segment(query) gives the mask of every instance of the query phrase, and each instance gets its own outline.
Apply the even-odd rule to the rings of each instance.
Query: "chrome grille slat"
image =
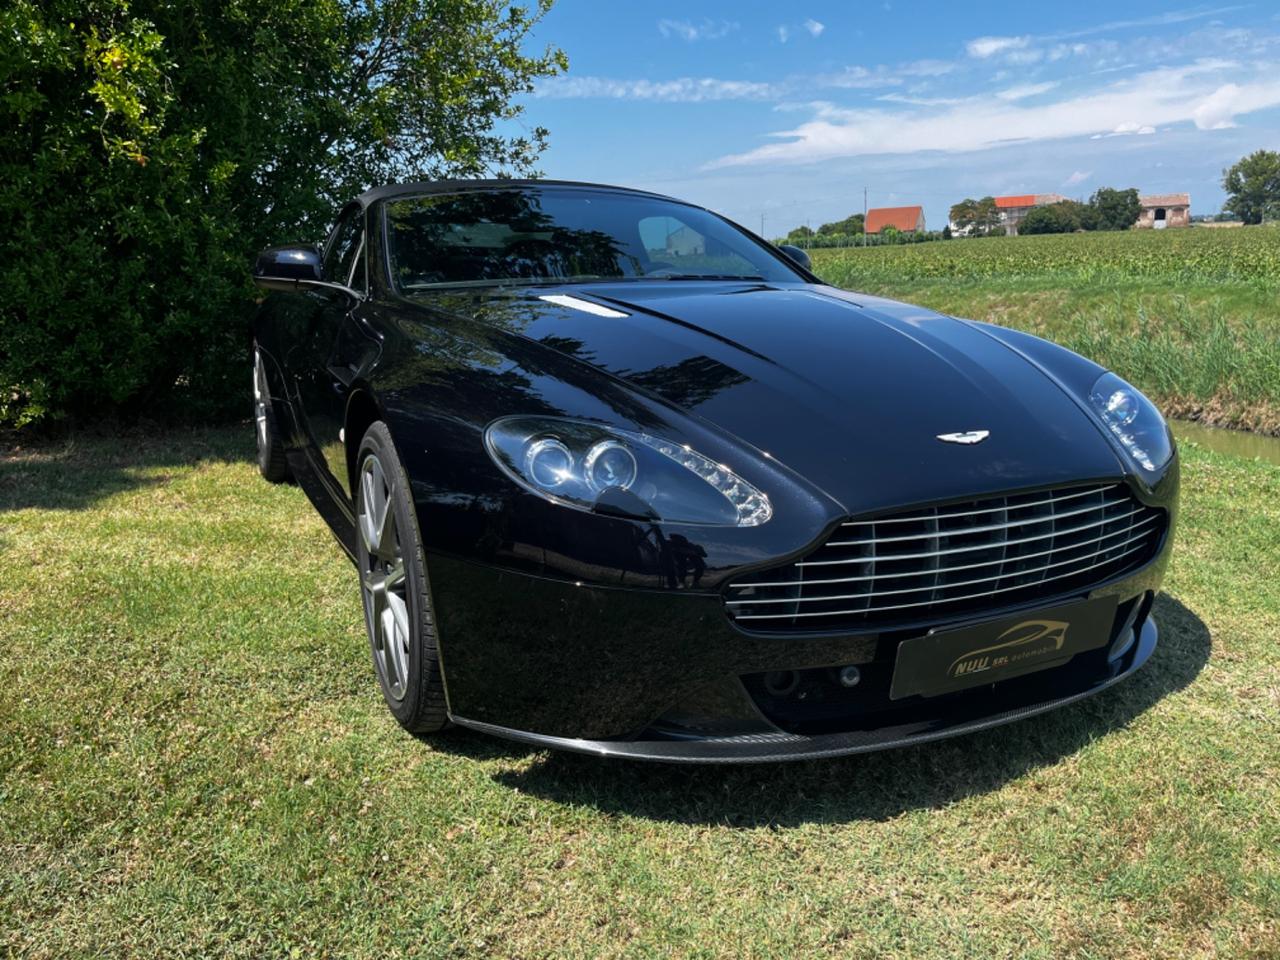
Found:
[[[1043,516],[977,527],[958,527],[953,530],[939,531],[941,534],[964,535],[995,531],[1007,531],[1010,527],[1029,526],[1052,522],[1060,518],[1089,513],[1117,506],[1123,506],[1131,502],[1126,498],[1093,505],[1073,511],[1057,512],[1049,516]],[[873,542],[877,544],[935,538],[935,534],[920,534],[920,535],[901,537],[879,537],[869,541],[830,541],[826,546],[833,547],[862,546]]]
[[[932,601],[870,608],[872,612],[891,611],[931,605],[986,597],[1021,588],[1009,587],[1001,590],[984,592],[958,597],[940,599]],[[856,611],[839,610],[834,611],[802,612],[788,615],[792,617],[807,617],[838,616]],[[1051,578],[1046,578],[1045,582],[1072,576],[1109,563],[1125,554],[1101,561],[1081,570]],[[745,615],[736,617],[736,619],[773,619],[775,615],[766,614],[762,615]],[[1135,547],[1125,553],[1134,553],[1142,547]]]
[[[840,523],[829,541],[788,566],[760,572],[729,585],[724,598],[730,618],[751,622],[753,629],[869,629],[952,621],[967,613],[984,615],[1042,598],[1079,594],[1147,563],[1159,547],[1167,518],[1163,510],[1146,506],[1133,497],[1123,484],[1107,483],[988,497]]]
[[[804,580],[805,585],[820,585],[867,581],[871,580],[920,576],[919,570],[897,573],[887,573],[870,576]],[[788,580],[732,584],[730,588],[749,587],[795,587],[802,581]],[[1129,533],[1130,528],[1059,548],[1063,550],[1073,550]],[[947,572],[972,569],[1003,563],[1002,559],[998,560],[985,561],[981,563],[949,566]],[[1021,554],[1018,559],[1023,560],[1046,556],[1057,551],[1051,549],[1033,553]],[[1136,522],[1132,529],[1137,530],[1159,518],[1153,515]]]
[[[940,520],[961,517],[966,517],[977,514],[1030,508],[1060,502],[1116,489],[1118,485],[1112,485],[1100,488],[1091,488],[1082,492],[1025,503],[979,510],[942,514],[937,514],[936,519]],[[883,523],[897,523],[916,522],[922,518],[909,516],[881,518],[873,520],[847,521],[841,524],[842,527],[862,526]]]
[[[787,603],[806,603],[852,599],[863,599],[869,595],[866,593],[840,595],[788,597],[736,600],[731,602],[736,606]],[[1001,580],[1010,577],[1009,573],[1003,572],[992,577],[986,577],[965,581],[945,583],[938,586],[927,586],[897,590],[877,590],[873,596],[897,595],[954,588]],[[1091,555],[1047,564],[1033,569],[1018,571],[1016,576],[1028,576],[1058,567],[1070,565],[1092,559]],[[1141,541],[1145,538],[1141,535],[1114,546],[1106,548],[1106,552]]]
[[[1139,507],[1129,513],[1080,526],[1064,531],[1013,540],[1005,541],[1008,545],[1015,545],[1070,535],[1110,523],[1124,520],[1146,509]],[[953,548],[941,551],[942,555],[991,549],[993,544],[977,545]],[[917,559],[933,556],[939,551],[925,553],[885,555],[884,559],[902,560]],[[824,561],[802,561],[796,566],[816,566],[855,562],[847,559]]]

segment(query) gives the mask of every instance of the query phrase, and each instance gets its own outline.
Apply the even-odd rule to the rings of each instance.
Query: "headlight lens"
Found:
[[[1163,467],[1172,457],[1173,447],[1168,428],[1157,408],[1139,391],[1113,373],[1106,373],[1097,380],[1090,394],[1090,402],[1102,422],[1116,437],[1137,466],[1148,473],[1154,473]]]
[[[729,468],[684,445],[648,435],[580,421],[531,417],[511,417],[493,422],[485,432],[486,446],[498,465],[520,485],[554,502],[582,509],[678,523],[749,527],[767,523],[773,512],[768,496]]]
[[[561,486],[572,478],[574,462],[571,452],[555,438],[545,438],[529,444],[525,451],[524,461],[526,473],[539,488],[546,490],[553,490]]]
[[[638,474],[638,465],[635,457],[625,445],[615,440],[604,440],[593,446],[584,459],[583,473],[587,484],[594,492],[600,492],[611,487],[618,487],[624,490],[630,489]]]

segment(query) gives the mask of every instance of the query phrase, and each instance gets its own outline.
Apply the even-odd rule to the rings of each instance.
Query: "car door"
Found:
[[[369,352],[360,345],[373,346],[359,314],[363,302],[337,290],[318,289],[305,294],[316,302],[308,327],[294,346],[289,367],[293,371],[297,405],[306,431],[312,465],[338,494],[350,496],[343,431],[347,399],[351,383]],[[363,293],[367,290],[367,266],[365,254],[365,212],[358,204],[345,207],[330,235],[323,256],[323,279]]]

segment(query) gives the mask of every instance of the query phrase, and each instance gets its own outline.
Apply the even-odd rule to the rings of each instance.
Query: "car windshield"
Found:
[[[680,280],[735,279],[776,282],[804,280],[764,246],[719,217],[692,206],[641,195],[568,188],[512,188],[447,195],[414,196],[385,203],[388,253],[392,277],[401,292],[442,286],[519,284],[611,280]]]

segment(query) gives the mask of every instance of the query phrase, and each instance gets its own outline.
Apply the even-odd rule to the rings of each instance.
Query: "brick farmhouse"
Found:
[[[1135,227],[1159,229],[1190,226],[1190,198],[1188,193],[1168,194],[1140,196],[1141,210]]]

